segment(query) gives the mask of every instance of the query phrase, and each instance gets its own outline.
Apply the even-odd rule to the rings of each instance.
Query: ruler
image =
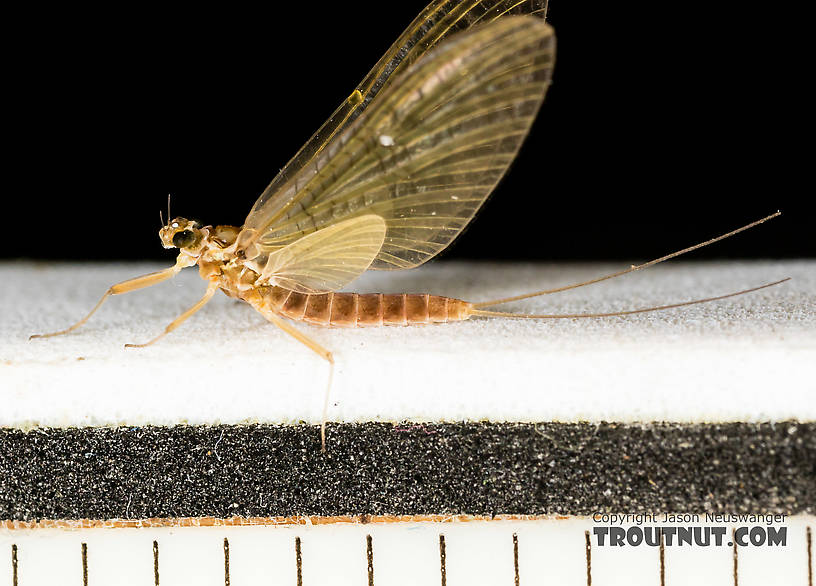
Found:
[[[386,586],[440,585],[444,586],[613,585],[813,586],[813,516],[796,516],[775,527],[786,527],[785,545],[728,545],[704,547],[668,544],[613,547],[599,544],[595,529],[602,526],[588,518],[553,518],[529,520],[484,520],[444,522],[384,522],[239,526],[65,529],[61,528],[3,529],[0,533],[0,551],[5,551],[6,565],[0,572],[0,586],[79,585],[131,586],[172,585],[218,586],[269,585],[314,586],[335,585]]]

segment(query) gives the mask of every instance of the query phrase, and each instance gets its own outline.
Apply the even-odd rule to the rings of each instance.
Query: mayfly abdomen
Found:
[[[459,317],[454,317],[449,313],[449,309],[463,302],[442,297],[419,294],[350,294],[356,297],[357,308],[356,313],[356,326],[406,325],[437,323],[443,323],[453,319],[463,319]]]
[[[263,291],[268,307],[277,313],[291,319],[324,326],[356,327],[392,325],[413,325],[465,320],[471,315],[471,304],[461,300],[445,297],[423,294],[369,294],[345,293],[305,294],[287,290],[280,287],[268,287]]]

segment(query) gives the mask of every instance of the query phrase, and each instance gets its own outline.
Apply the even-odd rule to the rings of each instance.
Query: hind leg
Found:
[[[270,313],[264,313],[265,317],[275,325],[305,345],[320,356],[329,363],[329,377],[325,395],[321,420],[321,448],[324,453],[326,450],[326,428],[330,391],[333,379],[334,365],[334,361],[332,353],[306,335],[289,323],[275,315]]]

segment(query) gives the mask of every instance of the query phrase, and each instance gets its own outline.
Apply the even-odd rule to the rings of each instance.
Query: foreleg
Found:
[[[166,269],[131,279],[112,285],[88,314],[69,328],[55,332],[43,334],[32,334],[29,339],[55,336],[69,333],[83,325],[102,305],[109,296],[116,295],[133,291],[151,286],[169,279],[175,276],[185,265],[177,264]]]

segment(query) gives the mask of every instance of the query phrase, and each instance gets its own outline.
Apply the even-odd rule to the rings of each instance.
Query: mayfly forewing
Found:
[[[277,220],[288,205],[292,205],[303,194],[297,190],[298,175],[308,166],[317,169],[316,157],[324,151],[333,138],[349,126],[369,105],[377,95],[391,85],[399,74],[452,35],[476,25],[484,24],[513,15],[531,15],[543,20],[547,10],[547,0],[468,0],[457,2],[446,0],[436,0],[425,8],[394,43],[352,93],[285,166],[264,191],[254,205],[245,222],[245,230],[239,242],[244,247],[248,246],[264,232],[266,227]]]
[[[272,253],[266,258],[263,266],[256,266],[260,275],[259,283],[272,282],[289,290],[310,294],[334,291],[343,287],[362,274],[370,265],[382,247],[386,231],[385,221],[378,216],[370,214],[349,219],[314,232]],[[255,262],[249,261],[251,267]]]
[[[371,268],[409,268],[425,262],[447,246],[465,226],[505,172],[529,130],[548,87],[554,60],[554,38],[550,27],[532,16],[501,19],[472,29],[451,38],[405,71],[398,81],[379,94],[366,111],[332,141],[315,159],[316,173],[306,169],[295,177],[288,198],[294,203],[258,237],[255,252],[272,252],[322,227],[358,215],[374,213],[384,219],[388,228],[385,241]]]

